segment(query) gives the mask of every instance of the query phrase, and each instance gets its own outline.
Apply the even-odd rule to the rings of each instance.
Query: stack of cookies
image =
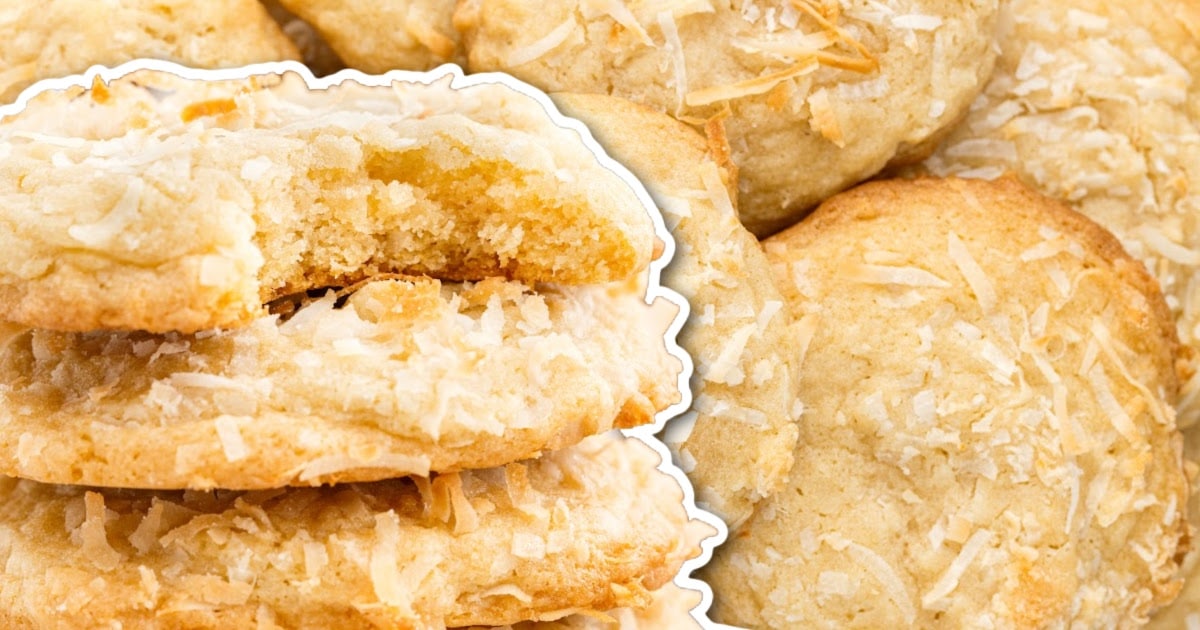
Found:
[[[648,445],[602,432],[643,424],[679,399],[680,362],[665,345],[669,317],[644,300],[655,240],[652,219],[634,190],[534,99],[501,84],[395,83],[374,88],[349,81],[315,92],[295,73],[200,81],[144,69],[109,82],[41,93],[0,126],[0,252],[0,375],[0,538],[0,621],[7,627],[145,627],[430,628],[503,625],[646,604],[697,550],[677,484]]]

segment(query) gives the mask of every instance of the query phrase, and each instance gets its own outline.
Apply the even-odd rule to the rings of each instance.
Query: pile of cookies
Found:
[[[1188,571],[1191,465],[1182,458],[1179,426],[1188,427],[1193,404],[1195,216],[1196,83],[1200,18],[1186,1],[1139,5],[1109,2],[864,0],[706,3],[564,2],[550,7],[522,0],[462,0],[425,25],[441,30],[471,71],[506,71],[551,92],[598,93],[555,96],[646,182],[684,246],[668,283],[692,300],[693,316],[681,337],[698,365],[692,418],[672,425],[666,435],[705,504],[725,518],[731,534],[702,575],[713,586],[715,620],[752,627],[1128,627],[1145,624],[1154,613],[1169,628],[1200,611],[1185,599],[1168,611]],[[338,2],[297,10],[338,50]],[[892,180],[841,191],[879,175],[935,174],[984,179]],[[733,214],[764,242],[762,250],[723,221]]]
[[[645,300],[655,237],[651,215],[629,184],[603,165],[575,131],[558,125],[540,102],[503,84],[394,83],[370,86],[348,81],[317,92],[295,73],[207,81],[142,69],[109,81],[41,92],[1,124],[1,293],[0,484],[0,622],[7,627],[144,627],[433,628],[514,624],[647,605],[699,549],[677,480],[658,469],[660,457],[645,443],[605,432],[644,424],[679,399],[680,360],[665,345],[670,318]],[[688,598],[666,591],[659,611],[691,606]]]

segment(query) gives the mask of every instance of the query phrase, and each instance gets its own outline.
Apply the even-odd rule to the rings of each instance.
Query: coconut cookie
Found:
[[[430,628],[502,624],[649,603],[652,591],[669,580],[694,550],[681,533],[687,520],[678,482],[656,469],[659,457],[643,443],[606,436],[532,461],[490,470],[356,485],[254,492],[156,492],[53,486],[8,478],[0,480],[0,547],[7,565],[0,577],[0,623],[7,627],[239,628],[243,627],[330,628]]]
[[[985,82],[994,62],[991,41],[999,0],[842,0],[797,0],[775,3],[740,0],[728,3],[564,2],[548,5],[530,0],[463,0],[455,14],[455,24],[462,29],[472,71],[505,70],[546,90],[603,93],[626,97],[693,123],[723,117],[734,160],[741,170],[740,218],[752,232],[764,236],[793,223],[808,209],[835,192],[875,174],[892,159],[908,159],[963,112]]]
[[[661,278],[663,283],[688,298],[692,314],[678,338],[697,366],[693,387],[695,420],[676,419],[664,436],[697,489],[697,500],[734,527],[749,516],[753,503],[779,489],[790,467],[797,434],[793,346],[801,342],[793,337],[781,295],[771,282],[769,265],[755,238],[740,225],[728,186],[736,186],[736,176],[710,152],[701,135],[665,115],[621,99],[598,95],[559,94],[552,97],[564,112],[585,122],[608,152],[638,176],[662,210],[677,244],[676,256]]]
[[[603,166],[575,132],[557,125],[540,102],[500,83],[452,89],[449,77],[431,84],[399,82],[370,88],[348,80],[326,90],[309,90],[298,74],[252,76],[244,80],[203,82],[156,71],[139,71],[93,89],[43,93],[22,112],[0,124],[0,262],[0,318],[32,326],[62,330],[125,329],[190,332],[216,327],[241,326],[262,313],[262,303],[309,288],[348,284],[382,272],[422,273],[453,280],[475,280],[490,276],[576,284],[622,280],[645,269],[652,255],[654,234],[649,212],[625,181]]]
[[[810,218],[764,243],[793,317],[814,319],[812,342],[796,351],[804,353],[800,386],[806,412],[788,488],[761,502],[740,533],[720,548],[702,574],[717,595],[712,617],[722,622],[753,627],[962,627],[979,628],[1116,627],[1139,622],[1178,593],[1178,556],[1186,546],[1186,482],[1172,407],[1178,386],[1174,364],[1175,332],[1157,284],[1109,233],[1078,214],[1007,179],[992,183],[957,180],[891,181],[865,185],[826,201]]]
[[[340,309],[333,292],[297,310],[290,318],[262,317],[247,328],[190,335],[111,332],[65,333],[37,329],[9,335],[0,353],[0,473],[46,482],[142,488],[260,488],[380,479],[404,475],[495,466],[574,443],[591,434],[651,422],[654,414],[678,400],[679,361],[666,352],[663,327],[653,325],[653,313],[640,296],[603,287],[531,289],[519,283],[494,279],[475,284],[443,284],[425,277],[373,281],[352,294]]]
[[[370,73],[382,73],[393,69],[412,70],[428,70],[445,63],[464,64],[464,58],[458,33],[452,25],[455,0],[377,0],[370,2],[347,0],[281,0],[282,4],[312,25],[349,66]]]
[[[300,58],[297,50],[256,0],[212,0],[201,5],[184,0],[122,0],[118,2],[96,2],[88,0],[50,0],[43,2],[1,0],[0,9],[0,102],[12,102],[21,90],[39,79],[60,77],[83,71],[95,64],[113,66],[139,58],[162,59],[205,68],[235,67],[252,63]]]
[[[995,75],[964,123],[920,169],[928,173],[990,179],[1010,171],[1044,194],[1063,200],[1116,234],[1130,254],[1142,261],[1161,284],[1177,323],[1180,340],[1190,348],[1190,375],[1184,382],[1179,412],[1181,427],[1200,420],[1200,286],[1193,279],[1200,270],[1200,108],[1200,7],[1189,0],[1162,0],[1150,3],[1090,0],[1013,0],[1011,26],[1000,40],[1002,52]]]

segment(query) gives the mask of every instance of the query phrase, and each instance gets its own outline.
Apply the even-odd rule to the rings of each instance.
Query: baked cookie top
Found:
[[[614,287],[531,287],[499,279],[457,285],[426,278],[398,278],[369,282],[340,302],[332,291],[300,308],[286,320],[278,316],[257,319],[247,328],[187,335],[114,332],[64,333],[36,329],[10,332],[0,344],[0,473],[56,483],[143,488],[215,488],[253,489],[375,479],[495,466],[573,444],[591,434],[651,422],[655,413],[678,401],[679,361],[667,353],[664,328],[640,295]]]
[[[41,93],[23,111],[0,122],[0,154],[0,318],[36,327],[69,330],[113,329],[192,332],[217,327],[244,326],[277,297],[317,287],[349,284],[382,272],[422,273],[453,280],[478,280],[495,274],[523,280],[581,284],[625,279],[647,268],[654,246],[652,218],[629,184],[603,165],[575,131],[559,126],[539,101],[498,82],[453,88],[451,73],[429,84],[401,81],[373,88],[350,81],[313,91],[297,73],[265,74],[238,80],[198,81],[147,69],[96,86]]]
[[[445,63],[465,64],[458,33],[451,23],[456,1],[449,0],[280,0],[282,4],[312,25],[315,29],[348,66],[370,73],[382,73],[393,69],[412,70],[428,70]]]
[[[749,516],[754,503],[779,489],[790,467],[797,434],[796,380],[792,372],[795,340],[781,295],[771,281],[769,265],[756,239],[739,224],[735,210],[736,170],[719,154],[713,155],[700,134],[668,116],[619,98],[599,95],[556,94],[551,96],[564,112],[583,121],[609,153],[637,175],[660,207],[676,242],[676,254],[662,276],[663,284],[685,296],[690,304],[690,317],[677,338],[695,362],[692,415],[673,420],[663,437],[696,487],[698,503],[722,517],[732,528]]]
[[[533,0],[463,0],[455,13],[472,71],[507,71],[548,91],[604,93],[624,97],[694,123],[723,117],[734,161],[741,170],[740,218],[752,232],[765,236],[795,222],[807,210],[835,192],[873,175],[891,160],[908,158],[933,136],[956,121],[982,87],[993,65],[992,32],[999,0],[796,0],[770,3],[746,0],[725,3],[616,1],[543,3]]]
[[[995,182],[924,179],[866,184],[830,199],[803,222],[764,243],[788,307],[798,320],[811,322],[813,337],[804,352],[799,386],[806,410],[788,488],[760,503],[740,533],[720,548],[702,574],[717,594],[714,619],[754,627],[1111,627],[1140,622],[1179,590],[1178,556],[1186,547],[1186,482],[1172,406],[1177,394],[1174,327],[1157,284],[1111,235],[1084,217],[1008,178]]]
[[[1132,255],[1142,261],[1160,283],[1177,322],[1179,338],[1189,349],[1189,374],[1185,376],[1179,410],[1181,427],[1200,420],[1200,286],[1192,280],[1200,270],[1200,108],[1200,6],[1188,0],[1159,0],[1152,2],[1081,0],[1013,0],[1006,30],[1000,39],[1001,53],[997,71],[963,123],[919,170],[926,173],[990,179],[1011,171],[1029,186],[1069,204],[1113,232]]]
[[[89,0],[49,0],[38,2],[1,0],[0,8],[0,101],[11,102],[26,87],[38,80],[75,74],[97,64],[113,66],[139,58],[156,58],[202,68],[229,68],[253,63],[299,59],[297,49],[256,0],[209,0],[201,4],[184,0],[122,0],[118,2],[96,2]]]
[[[603,436],[536,460],[483,471],[331,487],[243,492],[156,492],[90,489],[0,478],[0,551],[7,562],[0,584],[6,600],[0,618],[6,627],[167,627],[208,628],[248,627],[327,628],[443,628],[447,626],[498,625],[650,603],[652,591],[668,581],[696,550],[688,541],[681,491],[676,480],[657,470],[659,456],[639,441]]]

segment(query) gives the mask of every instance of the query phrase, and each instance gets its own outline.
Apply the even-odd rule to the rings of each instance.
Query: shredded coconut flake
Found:
[[[812,127],[826,139],[839,148],[845,148],[845,138],[835,109],[832,103],[827,89],[822,88],[810,94],[807,100],[810,110]]]
[[[896,15],[891,18],[892,25],[898,28],[921,31],[933,31],[940,27],[943,23],[943,19],[935,15],[915,14],[907,14],[903,15]]]
[[[900,267],[864,264],[850,266],[848,273],[849,279],[866,284],[893,285],[943,288],[947,288],[952,285],[945,280],[926,270],[914,267]]]
[[[948,247],[949,255],[974,293],[979,304],[985,315],[994,312],[997,303],[997,299],[993,283],[956,233],[950,232],[948,238]]]
[[[882,585],[889,598],[899,607],[906,624],[912,624],[916,617],[916,612],[904,583],[895,569],[882,557],[872,550],[853,541],[849,541],[847,547],[850,556]]]
[[[1099,406],[1119,433],[1132,445],[1139,446],[1145,442],[1129,415],[1111,391],[1111,383],[1101,362],[1096,362],[1087,373],[1088,380]]]
[[[736,217],[737,213],[733,206],[728,190],[723,183],[717,165],[710,161],[705,161],[700,172],[706,193],[714,207],[725,216]]]
[[[927,609],[932,607],[956,589],[962,576],[980,552],[988,543],[992,536],[992,531],[984,529],[974,532],[963,546],[958,555],[951,563],[945,572],[934,585],[922,598],[922,606]]]
[[[729,85],[715,86],[688,92],[684,100],[687,105],[695,107],[767,93],[785,81],[812,73],[820,67],[819,60],[814,56],[801,60],[785,69]]]
[[[757,324],[748,324],[735,331],[723,345],[719,355],[708,367],[703,376],[708,381],[732,385],[739,385],[744,379],[744,373],[738,368],[748,340],[758,329]]]
[[[123,556],[108,543],[105,524],[106,507],[103,495],[97,492],[88,491],[84,495],[85,518],[80,527],[83,554],[97,568],[106,572],[114,569],[121,563]]]
[[[247,457],[249,450],[241,434],[237,419],[223,414],[214,420],[215,429],[226,459],[230,462],[239,461]]]
[[[671,54],[671,64],[673,75],[673,80],[677,97],[677,109],[681,110],[683,105],[687,102],[688,84],[686,61],[682,44],[675,19],[671,11],[661,11],[656,15],[656,19]]]
[[[508,56],[507,65],[515,67],[534,61],[544,56],[564,42],[572,32],[579,27],[573,15],[541,38],[525,46],[514,48]]]

